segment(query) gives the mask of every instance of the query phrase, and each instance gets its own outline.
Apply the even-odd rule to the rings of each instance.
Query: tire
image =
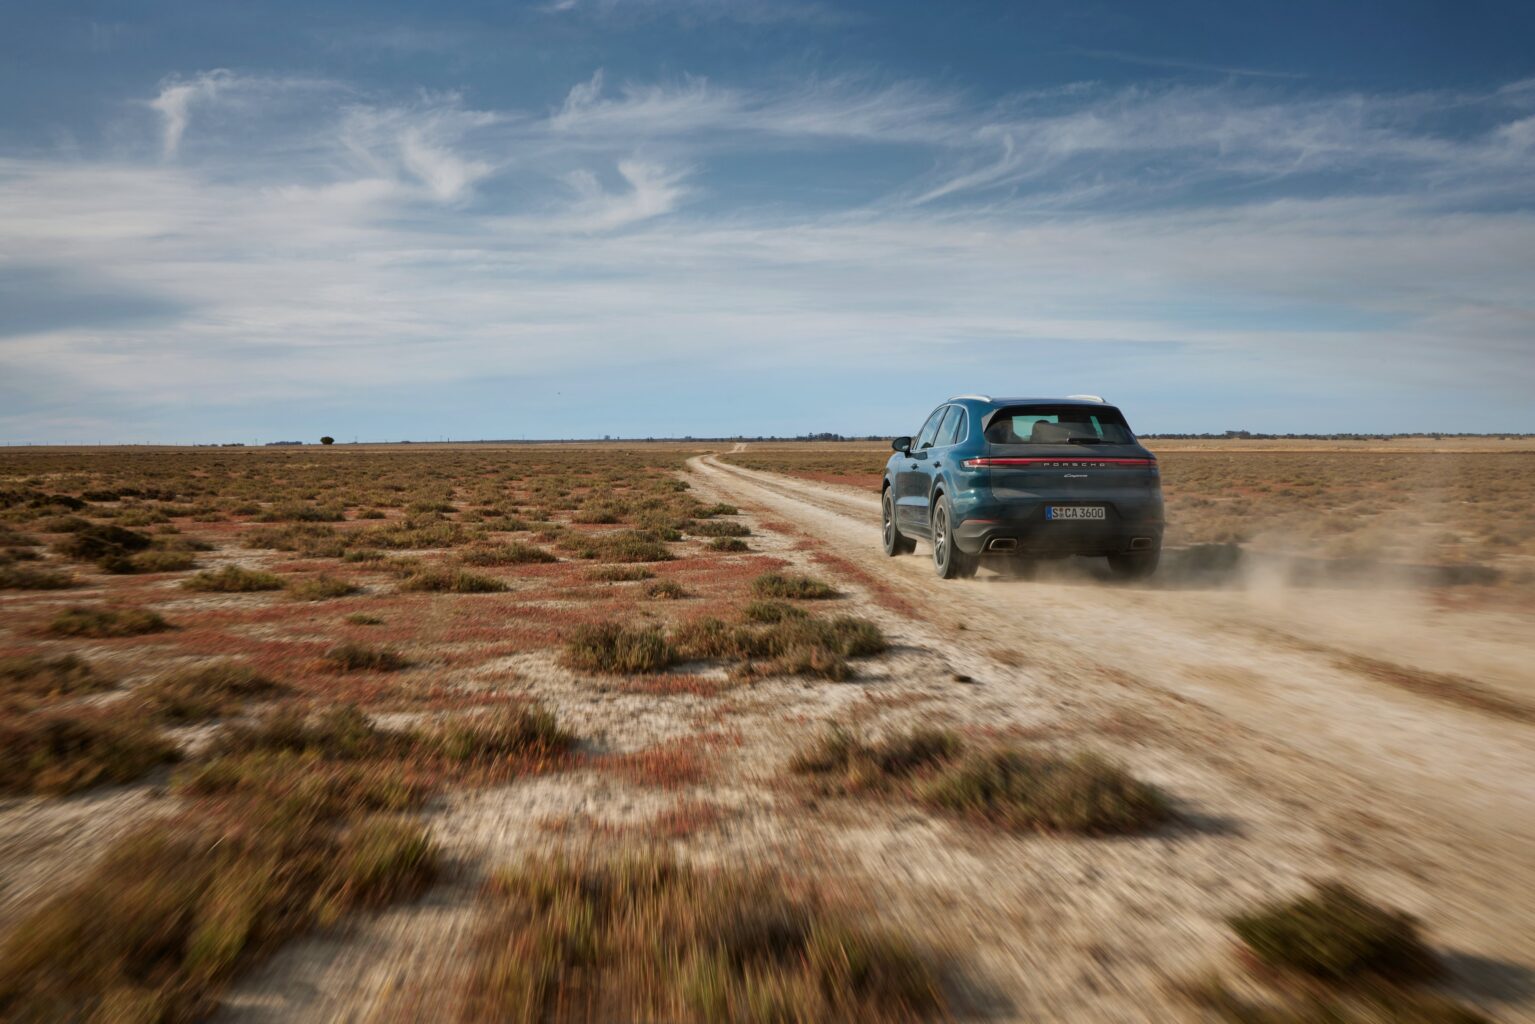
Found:
[[[895,519],[895,512],[893,496],[890,489],[886,488],[882,496],[882,536],[884,552],[891,557],[913,553],[917,543],[899,532]]]
[[[1137,580],[1146,578],[1152,575],[1158,566],[1160,555],[1160,547],[1150,549],[1108,555],[1108,564],[1111,575],[1119,580]]]
[[[974,575],[978,567],[978,559],[959,550],[952,537],[952,515],[947,495],[939,494],[931,519],[934,563],[936,574],[943,579],[967,578]]]

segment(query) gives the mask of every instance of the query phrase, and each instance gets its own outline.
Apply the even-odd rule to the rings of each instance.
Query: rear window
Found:
[[[984,436],[989,443],[1002,445],[1034,444],[1093,443],[1125,444],[1134,443],[1134,437],[1119,411],[1109,407],[1030,405],[1007,407],[990,417]]]

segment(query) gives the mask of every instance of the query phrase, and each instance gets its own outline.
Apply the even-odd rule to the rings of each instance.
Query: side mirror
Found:
[[[909,436],[901,436],[893,439],[891,445],[893,450],[904,455],[909,455],[913,439]]]

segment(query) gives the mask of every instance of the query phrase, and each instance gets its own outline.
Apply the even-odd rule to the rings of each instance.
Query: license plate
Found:
[[[1050,521],[1071,520],[1106,520],[1106,506],[1047,506],[1045,512],[1045,518]]]

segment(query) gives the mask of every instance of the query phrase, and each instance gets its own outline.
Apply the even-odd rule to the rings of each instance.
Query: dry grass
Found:
[[[357,593],[360,588],[355,584],[347,580],[325,574],[321,574],[307,579],[289,581],[284,588],[287,596],[292,600],[307,601],[320,601],[333,599]]]
[[[758,597],[800,600],[829,599],[839,596],[836,590],[825,582],[808,576],[771,572],[754,579],[752,586],[753,591]]]
[[[47,701],[96,693],[112,689],[117,683],[116,678],[99,670],[72,653],[56,657],[31,655],[0,658],[0,707],[13,709],[30,708]]]
[[[214,593],[242,593],[272,591],[284,589],[284,581],[276,574],[248,569],[234,565],[229,565],[215,571],[202,571],[183,581],[181,587],[192,591]]]
[[[226,715],[238,709],[243,702],[268,698],[289,692],[288,687],[275,682],[246,665],[235,662],[222,662],[214,664],[180,670],[159,677],[134,690],[134,695],[152,715],[172,723],[190,722]]]
[[[936,969],[907,942],[873,929],[817,893],[766,872],[693,870],[656,855],[637,855],[629,859],[535,860],[498,874],[489,887],[490,917],[473,945],[470,984],[460,1018],[465,1021],[667,1020],[672,1021],[910,1021],[945,1017],[945,1001]]]
[[[1006,746],[969,751],[958,736],[948,731],[927,729],[892,735],[872,744],[843,728],[833,727],[791,760],[790,770],[816,779],[823,791],[851,794],[895,793],[945,812],[1006,829],[1070,832],[1097,835],[1140,832],[1162,823],[1171,816],[1170,804],[1161,792],[1100,757],[1084,754],[1063,757]]]
[[[151,727],[136,718],[102,714],[39,713],[0,720],[0,792],[11,794],[39,793],[66,794],[100,785],[125,783],[136,780],[158,766],[176,759],[176,748]]]
[[[331,667],[339,671],[350,672],[362,671],[379,672],[397,671],[408,666],[409,662],[405,657],[388,648],[371,646],[353,642],[344,642],[333,647],[325,652],[323,659]]]
[[[135,636],[168,630],[172,626],[158,613],[146,609],[75,606],[53,618],[47,628],[47,634],[56,637],[109,638]]]

